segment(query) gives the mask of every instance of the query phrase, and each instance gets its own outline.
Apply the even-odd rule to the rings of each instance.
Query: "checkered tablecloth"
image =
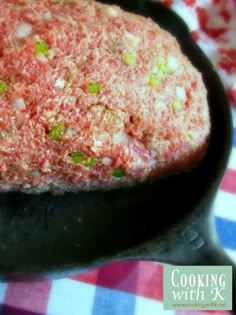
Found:
[[[193,314],[197,315],[230,314],[225,311],[164,311],[162,302],[163,298],[163,265],[151,262],[135,261],[123,261],[113,263],[81,275],[52,281],[35,283],[22,283],[0,284],[0,314],[9,315],[108,315],[156,315],[169,314],[184,315]],[[218,70],[230,100],[233,116],[234,134],[232,151],[227,170],[214,204],[215,218],[218,233],[223,247],[236,263],[236,0],[167,0],[162,2],[166,5],[172,7],[188,24],[194,38]]]

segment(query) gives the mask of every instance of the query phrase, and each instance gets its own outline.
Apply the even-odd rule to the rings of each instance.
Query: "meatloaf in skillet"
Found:
[[[51,190],[58,192],[118,187],[191,169],[200,161],[206,151],[210,129],[210,119],[207,101],[207,94],[201,75],[183,54],[175,38],[149,19],[126,12],[116,6],[110,6],[88,0],[44,0],[40,1],[28,0],[2,0],[0,8],[0,191],[19,190],[27,192],[39,192]]]

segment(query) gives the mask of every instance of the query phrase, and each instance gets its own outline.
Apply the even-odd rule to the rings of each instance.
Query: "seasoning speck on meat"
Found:
[[[125,12],[117,6],[108,6],[92,0],[44,0],[40,1],[28,0],[2,0],[0,8],[0,191],[19,190],[27,192],[40,192],[50,190],[61,192],[118,187],[191,169],[200,161],[206,151],[210,128],[210,122],[206,91],[200,74],[182,53],[176,39],[150,19]]]

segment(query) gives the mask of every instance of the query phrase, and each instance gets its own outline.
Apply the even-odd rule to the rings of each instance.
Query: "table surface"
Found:
[[[35,283],[0,283],[0,314],[11,315],[38,315],[42,314],[53,315],[104,315],[108,314],[117,315],[154,315],[171,314],[184,315],[193,314],[197,315],[216,314],[230,314],[226,311],[163,311],[163,265],[152,262],[136,261],[122,261],[113,263],[81,275],[52,281]],[[215,66],[218,71],[229,97],[233,116],[233,145],[229,164],[214,203],[215,222],[220,241],[227,254],[236,262],[236,128],[236,0],[230,0],[181,0],[166,0],[161,2],[175,10],[187,23],[194,38]]]

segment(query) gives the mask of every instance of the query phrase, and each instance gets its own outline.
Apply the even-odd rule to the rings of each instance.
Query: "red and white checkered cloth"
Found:
[[[108,315],[160,315],[165,314],[188,315],[192,314],[199,315],[225,315],[230,313],[223,311],[164,311],[162,302],[163,298],[163,266],[152,262],[134,261],[124,261],[114,263],[81,275],[49,282],[32,283],[0,284],[0,314],[9,315]],[[188,24],[194,38],[218,70],[228,94],[232,107],[234,130],[234,136],[232,152],[226,173],[215,201],[215,218],[217,228],[222,245],[236,263],[236,136],[236,0],[159,0],[177,12]]]

